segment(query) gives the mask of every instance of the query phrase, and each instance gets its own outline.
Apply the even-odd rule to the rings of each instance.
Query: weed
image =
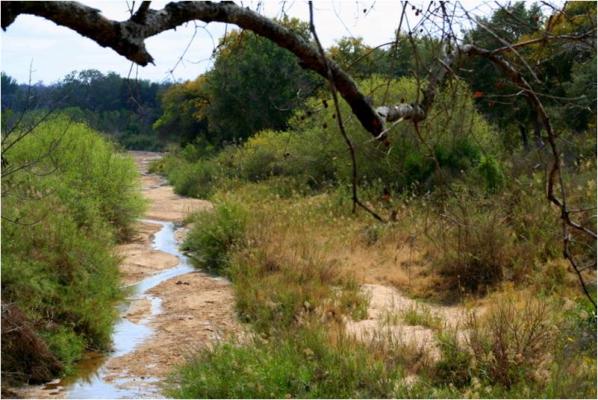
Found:
[[[428,306],[421,304],[414,304],[403,311],[403,320],[409,325],[418,325],[433,329],[441,329],[443,324],[442,323],[442,318],[434,314]]]

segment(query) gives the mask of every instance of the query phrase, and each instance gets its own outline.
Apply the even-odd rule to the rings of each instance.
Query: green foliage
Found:
[[[39,109],[44,110],[54,109],[60,112],[67,113],[73,120],[86,123],[91,127],[106,134],[126,148],[138,150],[157,150],[163,147],[152,128],[152,124],[159,116],[161,112],[158,95],[167,85],[143,80],[123,78],[113,72],[104,74],[96,70],[85,70],[68,74],[62,81],[49,85],[38,84],[34,85],[19,85],[7,75],[3,75],[2,86],[3,90],[2,103],[2,110],[10,109],[16,113],[14,117],[4,121],[5,127],[10,127],[17,122],[21,113]]]
[[[394,397],[395,384],[401,373],[395,368],[387,368],[384,363],[373,356],[365,345],[343,338],[332,344],[321,330],[311,328],[265,340],[257,338],[244,345],[221,344],[210,350],[201,351],[192,361],[181,368],[174,377],[174,388],[167,393],[176,398],[378,398]]]
[[[438,176],[444,176],[444,184],[468,174],[482,178],[489,190],[497,190],[503,183],[502,166],[493,154],[498,151],[492,128],[476,113],[468,91],[460,82],[437,95],[437,108],[432,109],[436,116],[433,121],[423,123],[420,128],[426,144],[421,144],[412,125],[406,121],[394,128],[390,135],[391,147],[385,148],[365,131],[356,119],[348,118],[349,109],[345,102],[341,102],[346,127],[356,148],[359,183],[364,186],[384,187],[397,191],[411,190],[415,185],[427,190],[441,183]],[[219,153],[196,161],[174,162],[164,165],[165,172],[179,193],[194,196],[209,196],[216,185],[225,185],[228,179],[254,182],[267,180],[273,177],[290,177],[297,192],[323,189],[335,184],[346,185],[351,183],[352,170],[348,151],[336,125],[333,110],[329,106],[316,113],[297,112],[289,122],[291,130],[283,132],[267,130],[258,133],[242,144],[229,146]],[[390,82],[388,94],[391,102],[398,101],[401,96],[415,96],[416,82],[410,78]],[[381,101],[385,86],[380,78],[374,78],[362,83],[365,88],[372,88],[375,101]],[[308,109],[315,109],[330,101],[313,98],[308,101]],[[202,153],[201,147],[195,146],[195,152],[188,146],[185,151],[197,154]],[[435,157],[442,169],[442,174],[436,173]],[[452,113],[442,112],[451,104]],[[434,155],[430,154],[428,148],[434,148]],[[189,161],[194,157],[182,157]]]
[[[206,93],[206,76],[199,76],[197,79],[180,84],[173,85],[160,94],[160,102],[163,109],[163,113],[158,120],[155,121],[153,127],[162,138],[183,144],[190,142],[199,137],[206,137],[207,122],[202,114],[205,113],[204,108],[210,103]]]
[[[240,204],[229,201],[223,201],[215,204],[214,209],[193,214],[191,221],[193,226],[186,239],[182,249],[191,251],[200,266],[212,271],[225,272],[229,264],[230,253],[243,244],[245,227],[247,218],[247,212]]]
[[[6,152],[2,191],[3,195],[2,208],[2,288],[3,302],[13,303],[24,312],[64,365],[68,371],[73,362],[80,357],[84,348],[104,349],[108,346],[112,324],[116,316],[112,304],[121,296],[117,268],[119,260],[113,251],[113,244],[131,234],[132,224],[144,207],[140,197],[136,168],[132,159],[116,152],[113,146],[86,125],[75,123],[64,117],[58,116],[41,124]],[[9,135],[5,140],[13,140]]]
[[[517,123],[527,132],[527,126],[534,120],[535,115],[529,111],[529,106],[523,98],[517,97],[503,101],[499,101],[494,97],[486,95],[505,95],[515,93],[518,89],[507,77],[503,76],[489,60],[480,57],[465,60],[465,64],[473,73],[467,74],[466,79],[471,88],[476,94],[476,105],[491,121],[504,128],[510,124]],[[467,33],[467,41],[487,49],[492,49],[505,46],[497,37],[512,43],[516,43],[524,37],[540,29],[542,22],[542,12],[536,4],[532,4],[528,8],[525,2],[519,1],[512,4],[499,8],[490,16],[481,20],[493,32],[491,33],[479,26]]]
[[[398,49],[393,46],[388,50],[379,47],[373,48],[365,44],[362,38],[349,37],[345,37],[338,40],[335,45],[328,49],[328,56],[334,60],[341,68],[350,74],[355,78],[362,79],[369,77],[374,74],[386,75],[395,77],[406,75],[410,66],[411,57],[406,54],[411,48],[402,41]],[[391,56],[395,57],[394,61]]]
[[[436,158],[447,177],[458,177],[461,173],[477,165],[483,153],[490,154],[496,150],[492,128],[476,113],[468,89],[460,82],[455,82],[452,87],[448,87],[437,96],[435,105],[431,113],[436,118],[424,122],[419,128],[426,144],[421,143],[412,124],[403,122],[394,127],[389,134],[390,147],[386,148],[365,131],[356,119],[348,118],[350,108],[341,100],[341,111],[345,119],[345,125],[356,150],[359,182],[366,185],[377,181],[390,189],[401,191],[416,184],[429,188],[440,182],[435,180]],[[329,165],[331,160],[334,171],[331,175],[344,184],[351,181],[351,165],[348,152],[338,131],[333,110],[330,106],[311,116],[299,112],[290,123],[297,135],[311,135],[304,143],[321,143],[326,148],[317,152]],[[417,89],[417,81],[405,78],[391,81],[386,92],[387,81],[374,77],[361,83],[362,89],[372,93],[373,104],[381,104],[384,96],[388,105],[403,100],[409,102],[415,100]],[[308,104],[310,109],[319,108],[322,100],[312,99]],[[429,148],[435,149],[431,155]],[[323,102],[329,105],[330,99]],[[450,113],[443,111],[449,109]]]
[[[492,192],[497,190],[503,187],[506,179],[502,168],[499,162],[494,158],[490,156],[481,156],[480,162],[477,166],[477,172],[482,179],[482,181],[485,186],[487,190]]]
[[[68,374],[74,371],[73,367],[85,350],[86,344],[85,338],[75,332],[69,327],[58,326],[53,332],[44,334],[46,341],[51,352],[55,354],[59,360],[63,361],[65,368],[64,373]]]
[[[178,168],[171,169],[172,172],[168,175],[170,181],[174,186],[176,193],[193,197],[204,198],[208,198],[213,193],[214,187],[218,177],[218,166],[214,163],[201,160],[195,163],[191,163],[183,162],[178,164]]]
[[[202,88],[209,99],[199,114],[207,119],[209,134],[206,138],[212,143],[218,145],[248,138],[253,134],[264,129],[283,129],[287,127],[287,121],[290,116],[314,90],[317,81],[314,74],[303,70],[298,64],[295,56],[287,50],[280,47],[271,41],[248,31],[241,32],[233,31],[224,38],[218,47],[214,63],[214,68],[205,75],[205,84]],[[280,22],[304,37],[308,37],[307,26],[297,21],[284,19]]]

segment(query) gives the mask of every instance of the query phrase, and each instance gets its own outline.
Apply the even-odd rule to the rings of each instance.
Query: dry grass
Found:
[[[542,308],[537,300],[527,303],[521,299],[532,296],[520,293],[530,282],[549,296],[573,283],[560,262],[521,264],[530,269],[522,276],[514,264],[529,259],[519,255],[529,245],[519,247],[511,235],[509,221],[489,206],[470,207],[469,230],[456,233],[455,226],[448,234],[436,236],[444,219],[421,204],[401,211],[398,222],[380,226],[364,214],[350,215],[347,208],[339,208],[334,195],[329,193],[315,196],[282,198],[272,195],[260,184],[251,184],[225,195],[228,201],[236,201],[251,210],[245,234],[244,246],[233,251],[230,258],[230,271],[235,287],[239,315],[268,337],[318,324],[330,331],[340,330],[339,337],[367,332],[359,342],[367,346],[374,359],[383,361],[388,368],[401,368],[408,377],[418,375],[411,396],[428,397],[430,387],[447,389],[438,396],[459,396],[465,393],[476,393],[478,384],[488,388],[486,395],[499,397],[522,396],[530,389],[539,394],[543,379],[554,385],[558,380],[546,376],[552,357],[553,334],[551,320],[560,312]],[[401,307],[384,313],[367,309],[368,297],[359,289],[365,284],[377,284],[403,296]],[[424,305],[404,295],[432,300],[459,299],[460,306],[444,306],[430,302]],[[342,329],[343,322],[352,318],[360,320],[355,331]],[[463,308],[473,308],[478,312],[464,323]],[[464,283],[461,274],[472,274],[471,283]],[[442,240],[446,251],[438,251],[437,240]],[[371,296],[370,303],[376,303],[376,296]],[[490,276],[494,268],[501,272]],[[562,368],[555,360],[553,368]],[[578,373],[585,376],[587,368]],[[562,393],[558,387],[553,393]]]
[[[484,316],[480,317],[476,313],[471,313],[465,326],[469,333],[467,343],[469,349],[473,355],[476,369],[493,381],[501,384],[507,388],[522,380],[533,379],[530,373],[534,372],[533,376],[540,376],[551,360],[551,352],[554,348],[556,336],[556,321],[551,321],[554,315],[549,309],[547,304],[532,297],[521,298],[510,295],[505,295],[492,306]]]

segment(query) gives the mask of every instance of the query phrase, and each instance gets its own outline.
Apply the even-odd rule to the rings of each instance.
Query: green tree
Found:
[[[464,76],[474,92],[478,108],[492,121],[501,127],[505,128],[517,121],[517,127],[520,131],[523,145],[527,147],[529,139],[529,123],[533,125],[537,135],[539,135],[539,128],[536,115],[531,112],[524,96],[512,96],[520,90],[514,86],[507,77],[500,73],[490,61],[484,58],[470,58],[465,65],[465,70],[472,71]],[[535,3],[528,8],[525,3],[520,1],[513,4],[500,7],[490,17],[478,21],[478,26],[467,34],[467,41],[486,49],[496,49],[505,45],[499,38],[509,43],[516,43],[528,35],[539,30],[542,24],[542,14],[540,9]],[[510,59],[514,62],[520,61],[511,55]]]
[[[539,42],[530,48],[530,60],[537,65],[543,84],[542,92],[549,95],[543,98],[544,103],[555,117],[555,123],[560,126],[570,128],[577,131],[582,131],[586,129],[590,121],[595,119],[596,111],[596,51],[595,32],[597,9],[595,2],[568,2],[561,11],[554,13],[547,21],[543,28],[521,39],[524,40],[535,39],[547,36],[559,36],[566,35],[579,37],[588,34],[587,39],[575,40]]]
[[[165,140],[177,142],[184,144],[191,142],[199,138],[207,139],[207,122],[205,117],[206,107],[209,107],[210,102],[206,92],[206,76],[201,75],[193,81],[174,85],[165,90],[160,96],[163,112],[159,119],[155,122],[153,126],[161,138]]]
[[[287,121],[294,111],[298,107],[313,93],[317,82],[314,74],[303,71],[294,55],[269,40],[247,31],[236,31],[227,35],[219,44],[213,69],[207,73],[206,89],[210,102],[206,109],[210,139],[214,143],[228,142],[246,138],[256,132],[266,129],[280,130],[287,128]],[[296,20],[284,20],[283,24],[293,29],[307,39],[309,35],[307,25]]]

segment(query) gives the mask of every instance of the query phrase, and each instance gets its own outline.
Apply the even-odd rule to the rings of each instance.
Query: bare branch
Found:
[[[332,69],[330,68],[329,61],[326,57],[324,50],[320,42],[315,29],[313,14],[313,2],[309,0],[310,26],[310,30],[319,49],[322,60],[327,65],[327,76],[333,98],[339,129],[350,153],[352,164],[352,188],[353,214],[356,210],[356,206],[359,206],[369,213],[380,222],[385,222],[385,220],[374,211],[360,201],[357,191],[357,163],[354,148],[344,126],[337,95],[337,90],[333,76]]]

